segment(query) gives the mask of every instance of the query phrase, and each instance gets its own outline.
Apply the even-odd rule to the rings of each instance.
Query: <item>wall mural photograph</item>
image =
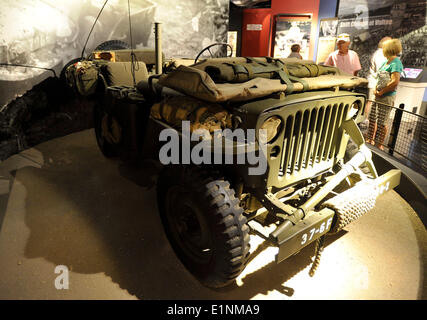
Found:
[[[129,29],[128,0],[82,0],[78,1],[58,0],[3,0],[0,15],[0,64],[19,64],[54,69],[58,75],[63,66],[69,61],[80,56],[90,30],[94,26],[92,34],[88,41],[85,51],[86,56],[97,46],[106,40],[120,40],[130,44]],[[163,38],[162,45],[166,58],[183,57],[194,58],[201,49],[215,42],[227,42],[229,0],[188,0],[171,3],[167,0],[130,0],[133,43],[135,48],[154,47],[153,22],[162,22]],[[47,77],[52,76],[52,72],[38,69],[1,65],[0,70],[0,108]],[[95,24],[96,18],[104,5],[103,10]]]
[[[352,40],[351,48],[358,53],[362,67],[360,76],[366,77],[372,55],[376,49],[379,41],[385,36],[389,36],[401,39],[403,49],[401,59],[404,66],[416,66],[421,67],[426,66],[427,44],[426,9],[427,5],[427,1],[413,0],[409,0],[404,2],[396,0],[371,0],[367,1],[361,0],[342,0],[339,4],[337,33],[350,33]]]
[[[300,53],[303,59],[308,59],[310,42],[311,21],[307,20],[308,19],[303,20],[291,19],[279,18],[276,22],[276,28],[274,50],[274,58],[287,58],[290,54],[292,45],[299,44],[301,48]]]
[[[338,18],[331,18],[327,19],[322,19],[320,23],[319,35],[316,62],[319,63],[323,63],[327,58],[329,54],[335,50],[336,36],[337,27],[338,23]]]

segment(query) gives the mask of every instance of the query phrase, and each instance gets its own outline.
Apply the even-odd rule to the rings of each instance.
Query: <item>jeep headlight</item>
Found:
[[[273,116],[264,121],[260,128],[266,130],[267,137],[266,142],[268,143],[275,139],[279,133],[282,120],[277,116]]]

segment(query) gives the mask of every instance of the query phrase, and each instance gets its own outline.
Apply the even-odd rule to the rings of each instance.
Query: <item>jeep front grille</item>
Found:
[[[333,161],[338,152],[337,147],[339,128],[346,117],[349,108],[349,104],[337,103],[315,108],[310,108],[288,115],[284,120],[285,128],[279,171],[279,176],[283,176],[292,175],[305,169],[316,169],[324,166],[319,166],[320,163]]]

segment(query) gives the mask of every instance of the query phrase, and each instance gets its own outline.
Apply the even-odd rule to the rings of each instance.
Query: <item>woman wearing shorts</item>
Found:
[[[393,106],[396,95],[396,90],[400,80],[400,75],[403,70],[403,66],[398,56],[402,51],[402,46],[399,39],[391,39],[383,43],[383,54],[387,59],[378,70],[377,83],[376,89],[374,91],[375,96],[374,101],[378,103],[373,103],[371,109],[369,117],[369,132],[367,142],[373,145],[377,145],[379,149],[384,150],[384,142],[387,131],[387,122],[391,109],[389,106]]]

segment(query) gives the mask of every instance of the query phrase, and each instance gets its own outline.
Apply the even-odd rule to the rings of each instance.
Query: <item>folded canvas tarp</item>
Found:
[[[159,84],[178,91],[184,94],[206,101],[213,102],[236,101],[245,101],[269,95],[278,92],[286,92],[288,88],[289,84],[284,83],[280,78],[276,79],[272,79],[260,77],[256,77],[244,82],[238,83],[215,83],[208,73],[200,69],[193,66],[187,66],[181,65],[175,70],[159,79]],[[353,88],[359,86],[365,86],[368,82],[366,79],[358,77],[347,75],[338,72],[335,74],[326,74],[314,77],[304,77],[297,79],[300,81],[291,83],[293,92],[300,92],[306,90],[314,90],[338,87],[345,88]],[[244,58],[234,58],[237,59],[246,59]]]
[[[191,66],[195,68],[206,72],[212,79],[215,83],[232,82],[244,82],[257,77],[272,79],[273,78],[280,78],[285,75],[292,80],[292,77],[300,78],[305,77],[315,77],[327,74],[340,74],[340,70],[335,67],[319,65],[310,60],[288,59],[258,58],[248,58],[238,57],[240,58],[222,59],[208,59]]]

